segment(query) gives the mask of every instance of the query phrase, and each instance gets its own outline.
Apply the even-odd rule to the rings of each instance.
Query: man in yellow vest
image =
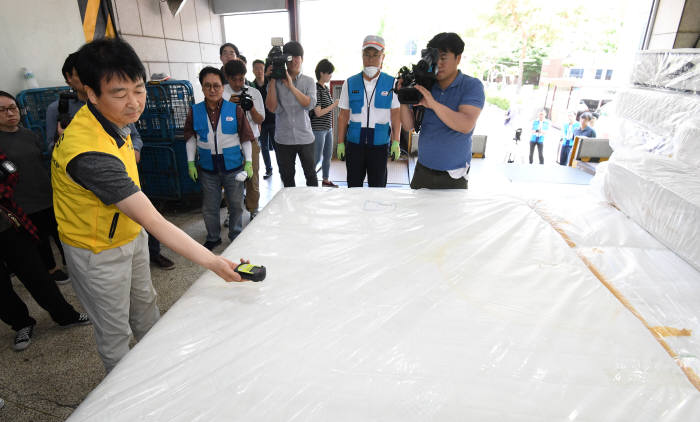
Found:
[[[240,276],[234,271],[237,265],[212,253],[167,220],[157,211],[140,189],[138,172],[128,124],[137,121],[144,109],[146,97],[144,67],[133,49],[124,41],[113,39],[100,39],[84,45],[78,52],[77,69],[88,96],[88,103],[77,112],[69,126],[57,141],[52,156],[52,180],[55,211],[58,223],[58,229],[76,294],[93,323],[98,351],[108,373],[128,351],[131,333],[139,341],[160,317],[150,274],[146,229],[168,247],[185,257],[213,271],[227,281],[241,281]]]

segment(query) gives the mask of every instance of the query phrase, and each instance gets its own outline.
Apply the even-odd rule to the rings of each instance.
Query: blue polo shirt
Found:
[[[450,128],[441,121],[433,110],[426,108],[422,124],[419,141],[418,161],[423,165],[431,169],[444,171],[462,168],[466,167],[471,160],[472,135],[473,131],[467,134],[458,132]],[[479,79],[464,75],[460,71],[454,81],[443,91],[437,82],[430,91],[436,101],[457,112],[460,105],[470,105],[482,109],[485,101],[483,85]]]

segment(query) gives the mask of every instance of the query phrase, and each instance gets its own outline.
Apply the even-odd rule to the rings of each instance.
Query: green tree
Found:
[[[524,80],[525,67],[528,62],[534,63],[539,58],[541,67],[541,59],[545,56],[548,49],[555,40],[560,32],[574,24],[573,17],[576,11],[566,8],[562,3],[545,0],[498,0],[491,14],[486,16],[486,20],[489,25],[491,37],[509,45],[509,50],[515,49],[515,55],[513,59],[518,65],[518,83],[520,87]],[[539,57],[531,56],[538,52]]]

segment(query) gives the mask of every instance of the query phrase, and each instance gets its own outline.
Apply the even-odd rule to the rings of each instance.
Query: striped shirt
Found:
[[[322,116],[317,117],[312,109],[311,109],[310,114],[312,130],[317,131],[324,131],[332,128],[332,117],[333,113],[332,110]],[[329,89],[322,85],[317,83],[316,85],[317,91],[317,106],[323,109],[333,104],[333,101],[330,95]]]

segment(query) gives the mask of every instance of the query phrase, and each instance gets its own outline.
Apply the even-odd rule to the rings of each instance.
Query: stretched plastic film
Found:
[[[700,166],[700,95],[686,94],[670,91],[643,89],[627,89],[618,93],[615,102],[615,118],[611,128],[610,144],[615,151],[625,149],[641,151],[673,158],[695,166]]]
[[[687,366],[682,366],[639,317],[600,278],[629,283],[624,295],[638,294],[644,299],[633,303],[645,312],[660,302],[643,286],[656,280],[653,264],[683,264],[663,255],[600,254],[601,262],[585,258],[590,248],[601,242],[613,252],[627,244],[652,246],[651,251],[667,251],[617,210],[599,201],[595,211],[616,226],[583,227],[588,216],[566,216],[545,201],[509,194],[372,189],[328,190],[296,188],[281,191],[223,254],[232,259],[244,256],[267,267],[267,279],[261,283],[225,283],[210,272],[202,276],[73,413],[68,421],[231,421],[333,421],[384,420],[417,421],[587,420],[686,421],[699,419],[700,393]],[[697,321],[698,308],[676,297],[686,291],[670,290],[662,303],[675,311],[672,321]],[[696,297],[700,288],[700,273],[687,265],[683,273],[686,288]],[[639,289],[627,268],[639,259],[647,259],[649,264],[635,269],[645,282]],[[670,328],[693,330],[688,339],[696,339],[696,327],[659,319]],[[689,340],[687,354],[695,353],[693,340]],[[577,198],[563,198],[575,208]]]
[[[634,85],[700,93],[700,49],[675,49],[673,50],[653,50],[639,51],[636,56],[631,76],[631,80]]]
[[[609,163],[606,175],[605,192],[609,200],[666,246],[686,260],[697,269],[700,269],[700,169],[674,160],[649,154],[616,152],[613,158]]]

